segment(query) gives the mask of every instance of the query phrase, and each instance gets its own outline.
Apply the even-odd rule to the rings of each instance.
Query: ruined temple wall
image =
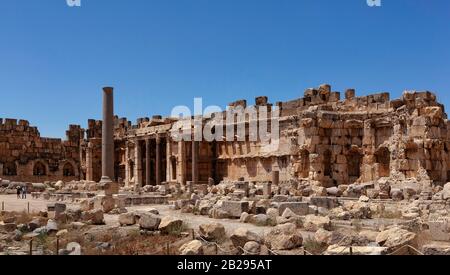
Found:
[[[356,97],[353,90],[347,91],[345,100],[339,100],[338,93],[329,93],[329,89],[310,89],[305,92],[305,98],[277,104],[280,108],[283,118],[289,117],[289,123],[280,123],[282,146],[278,153],[273,153],[271,162],[257,158],[261,155],[260,144],[237,146],[238,142],[223,143],[219,150],[219,157],[227,163],[227,179],[235,180],[241,177],[256,181],[265,181],[270,179],[270,170],[280,169],[280,180],[306,178],[320,182],[325,186],[330,186],[372,181],[383,177],[408,178],[412,177],[422,180],[432,180],[438,182],[446,182],[449,174],[448,131],[445,111],[442,105],[437,102],[434,94],[427,92],[407,92],[401,99],[390,101],[389,94],[383,93],[361,97]],[[278,164],[283,158],[286,164],[284,168]],[[286,151],[290,152],[287,159],[283,157]]]
[[[390,100],[389,93],[374,94],[358,98],[353,89],[346,90],[343,100],[339,92],[331,92],[329,85],[323,85],[316,89],[308,89],[302,98],[286,102],[279,102],[275,104],[281,110],[279,143],[277,148],[263,142],[236,141],[217,142],[215,154],[200,154],[199,165],[200,177],[202,181],[215,173],[211,171],[216,169],[216,178],[220,180],[237,180],[241,178],[252,181],[270,181],[272,171],[276,170],[280,171],[280,180],[302,179],[319,182],[325,187],[354,183],[375,181],[381,178],[404,179],[412,177],[426,181],[446,182],[450,173],[449,149],[450,143],[449,123],[442,104],[438,103],[434,94],[427,92],[407,92],[399,99]],[[191,142],[182,143],[170,141],[167,146],[167,156],[164,162],[167,181],[186,182],[192,178]],[[123,119],[116,138],[143,136],[151,136],[157,133],[167,134],[174,122],[160,118],[146,119],[138,120],[138,125],[132,126]],[[271,106],[266,96],[255,99],[255,106]],[[229,106],[248,106],[245,100],[238,100]],[[210,120],[206,119],[204,124]]]
[[[11,180],[35,182],[52,181],[61,179],[70,180],[78,179],[79,175],[79,166],[80,160],[79,143],[82,133],[80,126],[72,125],[67,132],[68,140],[64,141],[60,139],[44,138],[41,137],[36,127],[31,127],[28,121],[24,120],[8,119],[0,119],[0,160],[1,166],[0,173],[0,177]]]

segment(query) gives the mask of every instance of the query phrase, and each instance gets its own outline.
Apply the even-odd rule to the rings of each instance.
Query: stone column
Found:
[[[130,174],[129,151],[129,144],[130,143],[126,142],[125,153],[125,186],[129,186],[130,178]]]
[[[145,154],[146,158],[145,172],[146,185],[150,185],[151,177],[151,156],[150,139],[148,138],[145,140],[146,150]]]
[[[135,181],[134,183],[136,187],[137,186],[142,187],[142,155],[141,148],[139,140],[136,140],[135,143],[135,151],[134,149],[135,155],[135,164],[134,169],[135,169],[134,173]]]
[[[167,136],[166,143],[166,181],[168,182],[172,181],[173,177],[172,176],[172,171],[173,171],[171,159],[172,155],[172,147],[168,137]],[[175,176],[176,178],[176,175]]]
[[[272,196],[272,189],[271,187],[272,183],[270,182],[267,182],[263,183],[263,195],[265,199],[270,199]]]
[[[103,90],[103,110],[102,133],[102,177],[107,177],[111,180],[115,180],[114,177],[114,139],[113,135],[114,127],[114,116],[113,93],[113,88],[109,87],[105,87]]]
[[[280,185],[279,184],[279,171],[272,171],[272,184],[276,186]]]
[[[93,146],[91,142],[89,142],[87,147],[86,150],[86,180],[89,181],[94,181],[93,172],[92,150],[93,150],[92,148]]]
[[[185,145],[184,141],[179,141],[178,144],[178,161],[179,167],[178,171],[179,175],[179,179],[180,183],[184,185],[186,182],[186,154]]]
[[[198,152],[199,144],[198,142],[193,140],[192,143],[192,183],[197,184],[198,184],[199,177],[198,172]]]
[[[160,137],[157,137],[156,140],[156,149],[155,147],[156,153],[156,161],[155,165],[156,177],[156,185],[160,185],[161,183],[161,169],[160,165],[161,161],[160,148],[160,144],[161,142]]]

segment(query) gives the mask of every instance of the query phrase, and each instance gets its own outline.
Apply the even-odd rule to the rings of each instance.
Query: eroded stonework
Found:
[[[303,98],[274,104],[280,109],[279,127],[280,134],[278,150],[264,150],[268,146],[263,142],[239,141],[215,141],[209,142],[173,141],[170,131],[178,119],[157,117],[138,119],[135,126],[125,118],[115,118],[114,174],[116,180],[130,187],[170,183],[217,184],[222,182],[243,180],[253,182],[291,182],[301,186],[305,181],[314,188],[324,188],[330,192],[341,192],[354,183],[364,183],[377,182],[380,198],[391,196],[391,187],[397,182],[408,182],[408,178],[427,187],[434,183],[439,185],[447,182],[450,176],[448,122],[443,105],[437,102],[435,94],[428,92],[405,92],[400,99],[390,100],[388,93],[357,97],[354,90],[347,90],[342,100],[339,92],[332,92],[330,85],[322,85],[318,88],[306,90]],[[85,179],[91,181],[99,181],[101,176],[101,121],[89,120],[87,131],[78,126],[72,125],[67,133],[68,141],[41,138],[35,127],[30,127],[26,121],[6,120],[0,124],[0,177],[6,179],[37,182],[60,179]],[[267,97],[257,97],[254,106],[266,106],[270,111],[273,104],[269,103]],[[245,99],[230,103],[230,107],[247,106]],[[203,126],[211,119],[204,118]],[[390,182],[388,187],[383,186],[383,182]],[[249,121],[245,123],[248,130]]]
[[[79,126],[72,124],[66,134],[68,139],[64,141],[60,139],[46,138],[40,137],[40,134],[36,127],[30,126],[28,121],[24,120],[8,119],[0,119],[0,178],[21,181],[42,182],[46,181],[63,179],[68,181],[80,178],[80,141],[83,137],[85,131]]]

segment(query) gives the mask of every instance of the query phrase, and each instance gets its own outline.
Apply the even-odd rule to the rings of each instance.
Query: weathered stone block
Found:
[[[320,207],[323,207],[329,209],[335,208],[335,207],[339,206],[339,203],[337,198],[323,197],[311,197],[310,200],[310,204]]]
[[[279,215],[282,215],[287,208],[288,208],[293,212],[298,215],[303,216],[308,214],[309,210],[309,203],[303,202],[283,202],[279,204],[279,209],[278,207],[279,213]]]
[[[441,220],[429,221],[429,227],[431,238],[435,241],[450,241],[450,223],[448,220],[445,219]]]
[[[232,217],[236,218],[240,218],[242,213],[245,212],[249,213],[249,202],[239,201],[224,201],[222,205],[222,209],[226,212]]]

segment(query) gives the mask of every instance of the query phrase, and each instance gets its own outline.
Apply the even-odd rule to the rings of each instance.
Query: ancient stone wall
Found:
[[[72,180],[79,179],[80,154],[79,147],[80,141],[83,137],[83,131],[80,126],[75,125],[71,125],[67,133],[67,140],[63,141],[60,139],[42,138],[37,128],[30,126],[28,121],[24,120],[8,119],[0,119],[0,177],[4,179],[33,182],[39,182],[63,179],[68,181]]]
[[[303,179],[315,181],[326,187],[373,181],[384,177],[400,180],[408,178],[415,178],[421,181],[432,181],[438,183],[445,183],[450,175],[448,159],[448,122],[443,105],[438,103],[435,95],[429,92],[405,92],[401,99],[390,101],[388,92],[356,98],[354,90],[346,90],[345,99],[340,100],[340,93],[331,91],[330,85],[323,85],[319,88],[306,90],[303,98],[287,102],[279,102],[275,104],[281,109],[279,143],[276,150],[264,150],[271,146],[260,142],[222,142],[218,144],[218,158],[222,161],[220,170],[225,180],[236,180],[243,178],[253,181],[271,181],[271,171],[280,170],[280,180]],[[256,98],[255,104],[269,104],[266,97]],[[246,106],[246,102],[242,100],[230,104],[230,106]]]
[[[115,178],[124,180],[125,185],[154,185],[165,181],[184,183],[191,181],[198,183],[244,180],[258,182],[272,182],[272,174],[277,171],[281,181],[309,181],[325,187],[371,182],[384,178],[395,181],[411,178],[427,183],[446,183],[450,178],[450,166],[449,155],[450,137],[449,124],[444,107],[431,92],[405,92],[401,98],[392,100],[387,92],[358,97],[353,89],[347,90],[341,99],[341,93],[332,91],[330,85],[322,85],[317,88],[307,89],[302,98],[285,102],[270,103],[268,97],[256,97],[254,106],[267,108],[268,118],[257,118],[267,120],[269,133],[274,122],[279,125],[280,137],[274,141],[249,141],[249,126],[252,122],[249,117],[244,123],[246,141],[231,140],[208,142],[200,142],[194,148],[191,141],[173,141],[171,131],[177,119],[158,116],[137,119],[135,126],[125,118],[114,117],[115,157]],[[67,140],[41,138],[36,128],[29,126],[28,122],[8,119],[0,123],[0,176],[17,180],[36,181],[77,177],[97,182],[101,176],[101,143],[102,121],[89,119],[87,131],[76,125],[71,125],[67,133]],[[229,104],[230,108],[247,107],[247,100],[239,100]],[[271,107],[277,107],[280,112],[279,118],[270,118],[275,111]],[[202,118],[202,127],[211,122],[211,118]],[[227,113],[223,111],[224,129],[227,122]],[[69,176],[70,164],[74,167],[74,176]],[[233,122],[232,127],[238,127],[237,122]]]

